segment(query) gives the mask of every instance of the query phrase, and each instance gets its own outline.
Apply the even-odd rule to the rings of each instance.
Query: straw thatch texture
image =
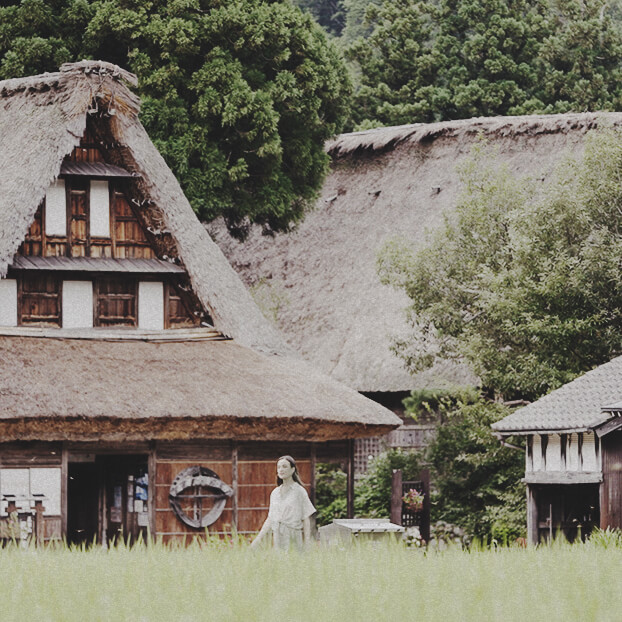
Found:
[[[229,237],[222,223],[213,223],[208,228],[244,281],[281,297],[277,323],[294,349],[324,372],[360,391],[394,391],[475,381],[467,368],[449,363],[413,377],[406,372],[400,360],[390,350],[392,336],[407,333],[404,311],[409,302],[404,293],[379,284],[376,268],[376,254],[385,241],[398,236],[419,247],[425,241],[426,231],[436,229],[456,204],[461,189],[456,169],[483,134],[498,151],[498,157],[516,173],[544,180],[564,155],[582,149],[586,131],[601,124],[622,124],[622,113],[603,113],[478,119],[381,129],[342,135],[326,146],[334,161],[315,209],[293,233],[268,237],[255,230],[244,245]]]
[[[4,440],[30,439],[113,440],[183,438],[211,438],[320,441],[378,434],[396,427],[401,421],[389,411],[300,362],[256,352],[230,341],[174,342],[162,343],[6,336],[0,338],[0,436]]]
[[[3,140],[0,161],[0,277],[6,274],[7,268],[20,244],[49,185],[59,174],[62,161],[78,143],[85,130],[88,111],[97,107],[96,116],[107,118],[109,130],[114,142],[110,149],[125,168],[141,176],[136,182],[149,209],[158,211],[175,242],[177,251],[190,277],[194,290],[219,330],[245,345],[269,352],[288,352],[287,348],[278,332],[260,313],[249,294],[218,248],[200,225],[176,179],[148,137],[138,118],[139,100],[121,81],[135,82],[135,77],[113,65],[98,61],[63,65],[61,72],[0,82],[0,136]]]

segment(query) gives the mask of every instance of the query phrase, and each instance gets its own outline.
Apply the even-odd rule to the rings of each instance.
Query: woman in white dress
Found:
[[[268,516],[258,534],[251,544],[251,548],[256,548],[267,534],[271,531],[273,536],[273,546],[279,550],[288,550],[292,548],[303,550],[304,545],[310,543],[311,535],[311,529],[310,518],[316,511],[308,496],[306,491],[301,482],[295,460],[290,456],[282,456],[277,462],[277,486],[270,495],[270,503]]]

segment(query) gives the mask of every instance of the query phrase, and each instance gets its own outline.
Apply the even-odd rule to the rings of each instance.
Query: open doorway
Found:
[[[573,542],[577,539],[585,540],[591,533],[594,528],[599,526],[600,519],[599,504],[599,484],[568,484],[564,485],[542,485],[534,488],[538,511],[538,541],[548,541],[562,534],[568,541]]]
[[[92,457],[90,461],[69,461],[68,466],[67,509],[67,539],[70,544],[114,543],[121,540],[134,542],[140,537],[147,539],[149,516],[148,512],[149,490],[147,456],[137,455],[100,455]]]
[[[69,462],[68,467],[68,476],[67,495],[68,503],[67,526],[67,543],[75,545],[86,545],[94,543],[98,535],[99,496],[98,475],[98,470],[95,462]]]

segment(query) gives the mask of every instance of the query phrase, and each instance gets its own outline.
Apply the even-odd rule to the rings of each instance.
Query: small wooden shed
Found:
[[[526,436],[526,467],[528,539],[533,544],[562,533],[570,540],[588,535],[594,527],[622,528],[622,381],[622,357],[618,357],[596,368],[529,405],[516,411],[493,425],[493,430],[501,436]]]
[[[150,535],[182,541],[209,533],[255,532],[266,517],[270,491],[275,485],[275,459],[284,454],[293,454],[313,497],[315,461],[338,461],[349,473],[348,500],[351,513],[353,500],[353,439],[387,432],[401,424],[396,415],[298,360],[258,308],[222,254],[196,218],[179,185],[138,121],[139,101],[129,88],[136,77],[109,63],[87,61],[62,66],[60,72],[0,82],[0,293],[0,523],[13,508],[27,515],[43,497],[43,538],[66,537],[69,542],[107,542],[119,536]]]

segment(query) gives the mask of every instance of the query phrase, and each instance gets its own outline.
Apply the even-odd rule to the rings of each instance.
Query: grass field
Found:
[[[0,552],[1,620],[118,621],[132,620],[305,621],[473,620],[622,621],[621,548],[586,545],[544,547],[537,549],[503,549],[474,552],[451,551],[427,554],[400,546],[360,547],[348,550],[316,550],[303,554],[280,555],[269,551],[251,552],[248,548],[216,546],[171,551],[159,546],[86,551],[5,549]]]

